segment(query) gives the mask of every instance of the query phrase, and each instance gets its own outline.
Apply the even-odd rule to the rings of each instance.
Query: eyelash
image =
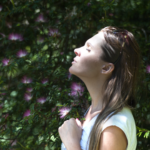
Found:
[[[85,50],[92,51],[88,49],[87,49]]]

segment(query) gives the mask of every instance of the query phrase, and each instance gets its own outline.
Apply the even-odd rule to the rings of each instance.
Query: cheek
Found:
[[[99,65],[99,59],[95,56],[91,57],[87,57],[82,59],[82,64],[83,62],[86,66],[87,64],[87,67],[94,67],[94,68]]]
[[[84,56],[80,57],[80,58],[77,63],[72,65],[69,69],[69,72],[79,77],[82,76],[91,77],[95,77],[99,75],[100,73],[100,61],[98,57],[98,56],[91,55],[89,56]]]
[[[87,59],[83,59],[82,63],[81,64],[83,65],[81,66],[84,71],[89,74],[97,74],[100,70],[100,63],[98,59],[94,57],[95,58],[90,59],[92,58]]]

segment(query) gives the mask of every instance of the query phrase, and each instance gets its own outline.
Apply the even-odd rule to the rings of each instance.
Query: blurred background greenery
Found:
[[[137,150],[150,150],[150,62],[150,4],[148,0],[70,0],[72,1],[64,0],[1,0],[0,3],[0,149],[5,150],[9,149],[20,150],[59,150],[61,142],[57,129],[65,120],[71,117],[77,117],[82,119],[84,112],[90,104],[90,98],[81,80],[76,77],[69,74],[68,70],[75,55],[73,51],[76,47],[82,46],[88,38],[92,36],[103,27],[111,25],[127,29],[133,33],[140,46],[142,58],[141,72],[142,76],[140,84],[137,88],[137,103],[136,108],[133,112],[137,127],[137,137],[138,139]],[[82,93],[75,95],[71,84],[75,84],[80,89],[82,89]],[[61,118],[62,107],[66,109],[66,116]]]

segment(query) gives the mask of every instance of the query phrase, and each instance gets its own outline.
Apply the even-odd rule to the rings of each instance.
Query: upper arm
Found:
[[[127,144],[127,139],[124,133],[121,129],[116,126],[111,126],[109,127],[108,127],[102,132],[100,142],[100,150],[126,150]]]

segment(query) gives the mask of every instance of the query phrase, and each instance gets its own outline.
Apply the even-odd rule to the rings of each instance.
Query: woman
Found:
[[[104,28],[91,38],[87,40],[84,46],[76,49],[74,51],[76,55],[73,62],[71,67],[69,69],[70,73],[75,75],[81,79],[85,84],[90,94],[92,101],[90,107],[85,115],[85,120],[82,125],[78,119],[72,118],[64,122],[62,126],[58,129],[60,137],[62,141],[62,149],[73,150],[135,150],[137,145],[136,132],[136,127],[134,119],[130,109],[135,108],[135,102],[134,98],[135,94],[135,89],[139,67],[139,63],[140,57],[139,52],[139,48],[132,33],[125,30],[114,27],[109,26]]]

